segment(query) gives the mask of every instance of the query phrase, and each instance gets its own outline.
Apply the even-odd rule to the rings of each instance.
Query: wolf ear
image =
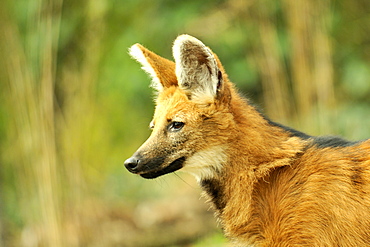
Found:
[[[136,44],[129,48],[129,54],[142,65],[142,69],[149,74],[152,79],[152,83],[151,86],[158,91],[163,91],[163,89],[172,86],[177,86],[177,80],[175,72],[175,63],[160,56],[150,51],[141,45],[140,44]]]
[[[204,103],[209,103],[214,101],[222,87],[223,79],[221,70],[217,64],[217,60],[211,50],[200,41],[192,36],[186,35],[181,35],[174,41],[173,54],[176,65],[176,74],[178,81],[179,87],[183,89],[188,95],[191,100],[198,101]]]

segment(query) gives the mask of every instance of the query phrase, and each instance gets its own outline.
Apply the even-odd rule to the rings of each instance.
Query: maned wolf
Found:
[[[181,35],[174,41],[173,52],[175,63],[157,55],[137,43],[130,48],[130,55],[136,59],[153,79],[152,85],[158,93],[156,100],[156,107],[153,120],[149,126],[154,130],[149,138],[124,164],[128,170],[145,178],[150,179],[182,169],[195,175],[197,180],[212,204],[221,223],[226,236],[237,246],[370,246],[370,140],[355,142],[349,142],[337,137],[314,137],[270,121],[258,111],[244,98],[240,96],[228,78],[217,56],[199,40],[188,35]]]

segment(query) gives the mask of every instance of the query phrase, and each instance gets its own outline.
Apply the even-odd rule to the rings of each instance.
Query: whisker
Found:
[[[176,173],[177,172],[173,172],[175,175],[176,176],[182,181],[189,186],[194,189],[196,188],[190,184]]]

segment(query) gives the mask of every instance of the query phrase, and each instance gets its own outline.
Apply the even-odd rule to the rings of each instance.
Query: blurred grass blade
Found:
[[[58,174],[54,114],[54,96],[55,66],[61,6],[61,1],[38,1],[38,8],[34,13],[34,18],[30,19],[25,39],[20,33],[15,24],[15,19],[5,18],[3,33],[6,54],[8,59],[6,64],[8,73],[8,96],[11,103],[13,130],[15,139],[13,148],[18,182],[16,183],[18,192],[21,196],[20,208],[25,222],[32,234],[23,234],[23,245],[31,244],[49,246],[63,246],[62,239],[61,224],[60,191]],[[29,50],[29,46],[38,46],[37,50]],[[24,43],[28,38],[32,38],[32,43]],[[33,235],[31,239],[27,237]]]

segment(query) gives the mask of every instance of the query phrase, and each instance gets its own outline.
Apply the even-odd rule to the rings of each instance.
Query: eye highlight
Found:
[[[172,132],[175,132],[181,130],[185,124],[186,123],[175,121],[174,121],[170,123],[168,127],[168,130]]]

